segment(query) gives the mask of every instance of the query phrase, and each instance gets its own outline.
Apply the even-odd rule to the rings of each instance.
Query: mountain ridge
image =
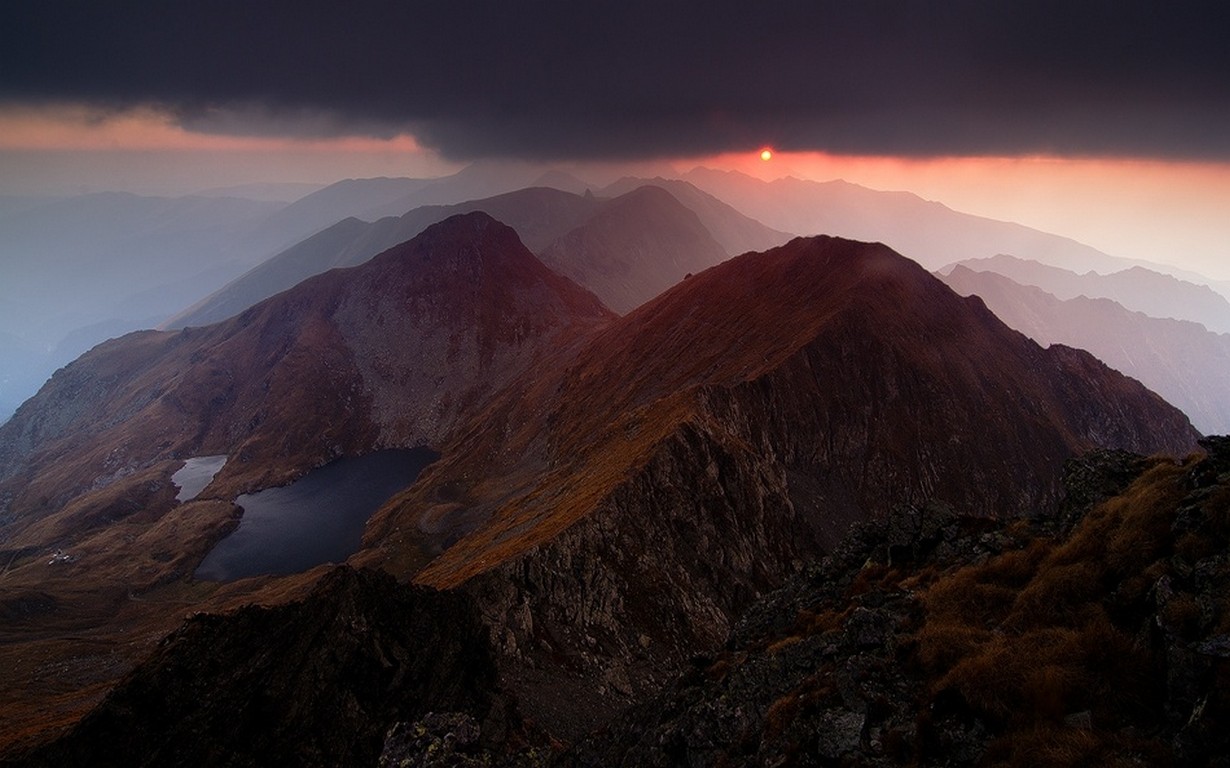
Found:
[[[1001,254],[984,259],[971,259],[949,265],[938,271],[945,274],[960,265],[976,272],[990,272],[1002,275],[1022,284],[1036,286],[1062,300],[1072,299],[1080,296],[1111,299],[1130,310],[1142,312],[1151,317],[1193,321],[1216,333],[1230,333],[1230,301],[1207,285],[1200,285],[1138,266],[1107,274],[1088,272],[1081,274],[1068,270],[1006,255]]]
[[[995,272],[978,272],[958,264],[942,279],[961,295],[978,294],[1003,321],[1042,344],[1061,343],[1088,350],[1107,364],[1137,379],[1188,414],[1196,427],[1209,434],[1230,433],[1230,405],[1223,400],[1214,382],[1230,380],[1230,336],[1211,332],[1195,321],[1158,318],[1129,310],[1110,299],[1081,296],[1063,300],[1035,286],[1025,286]]]

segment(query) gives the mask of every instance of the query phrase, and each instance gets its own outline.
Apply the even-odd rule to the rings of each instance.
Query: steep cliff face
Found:
[[[749,609],[720,651],[696,659],[660,693],[577,745],[558,763],[579,766],[642,765],[1002,765],[1217,764],[1227,749],[1225,676],[1228,672],[1227,537],[1226,501],[1230,492],[1230,441],[1216,437],[1201,442],[1209,455],[1184,463],[1117,452],[1097,452],[1068,464],[1065,514],[1009,523],[964,517],[944,508],[904,509],[883,520],[858,525],[834,552]]]
[[[735,259],[692,278],[597,334],[562,371],[468,435],[408,493],[385,509],[369,533],[370,550],[359,557],[397,569],[408,531],[419,531],[419,546],[444,550],[414,577],[425,584],[471,590],[512,664],[507,672],[534,693],[526,702],[547,701],[572,680],[601,678],[612,705],[646,687],[683,658],[713,645],[749,601],[837,541],[852,522],[883,516],[896,507],[940,498],[975,516],[1013,516],[1053,508],[1063,459],[1100,443],[1146,451],[1186,451],[1198,436],[1180,413],[1140,386],[1073,349],[1044,350],[1003,325],[978,301],[961,299],[917,266],[881,246],[818,237]],[[566,730],[581,715],[561,701],[553,710],[530,713]]]

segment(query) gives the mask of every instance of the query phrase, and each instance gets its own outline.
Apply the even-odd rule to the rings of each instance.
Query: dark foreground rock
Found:
[[[572,766],[1053,765],[1230,765],[1230,439],[1202,440],[1209,457],[1187,464],[1103,451],[1068,464],[1069,503],[1054,517],[1005,523],[962,517],[940,507],[900,510],[884,521],[857,527],[831,556],[749,610],[721,652],[694,659],[690,668],[659,696],[574,747],[559,763]]]
[[[199,615],[187,621],[64,738],[28,758],[24,765],[161,766],[375,766],[387,732],[398,721],[415,721],[432,712],[462,712],[482,727],[483,743],[511,741],[506,702],[494,690],[495,673],[485,632],[469,602],[459,595],[399,585],[387,574],[339,568],[324,578],[304,601],[272,608],[248,607],[226,615]]]

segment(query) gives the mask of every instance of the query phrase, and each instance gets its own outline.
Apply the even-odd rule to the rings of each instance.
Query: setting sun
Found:
[[[772,150],[765,148],[760,153],[760,157],[762,161],[769,161],[773,156]]]

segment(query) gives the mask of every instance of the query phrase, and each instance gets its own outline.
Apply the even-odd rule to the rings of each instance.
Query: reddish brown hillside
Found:
[[[190,581],[190,575],[213,545],[236,523],[235,493],[284,482],[331,457],[382,447],[445,443],[503,387],[529,371],[541,370],[547,352],[567,348],[613,315],[593,296],[546,268],[522,246],[514,232],[482,213],[452,218],[359,267],[321,274],[218,325],[172,333],[142,332],[103,344],[61,371],[0,430],[0,667],[7,672],[0,694],[0,747],[28,739],[31,743],[78,717],[186,611],[256,598],[280,602],[314,577],[311,573],[274,582],[262,593],[261,579],[222,586]],[[179,504],[170,478],[187,457],[216,454],[231,459],[199,500]]]
[[[333,457],[387,446],[434,445],[446,439],[482,402],[535,364],[545,348],[560,346],[611,316],[593,296],[543,266],[519,241],[513,231],[482,213],[454,217],[359,267],[319,275],[219,325],[170,333],[145,332],[106,343],[61,371],[0,430],[0,493],[11,521],[4,538],[28,546],[50,546],[52,542],[21,539],[22,522],[63,513],[82,492],[109,486],[164,460],[224,453],[232,459],[215,481],[212,494],[226,499],[236,492],[278,484]],[[116,515],[94,515],[102,522]]]
[[[1142,451],[1186,450],[1198,437],[1184,416],[1141,386],[1073,349],[1045,350],[1000,323],[978,300],[961,299],[923,269],[880,245],[814,237],[734,259],[687,280],[594,336],[562,374],[528,389],[530,395],[489,414],[486,426],[450,448],[414,489],[386,508],[369,533],[373,548],[360,559],[412,572],[435,547],[447,547],[416,576],[420,583],[446,587],[466,584],[487,607],[489,620],[513,654],[530,653],[546,637],[555,653],[572,647],[582,668],[596,638],[614,664],[603,673],[633,683],[651,679],[655,665],[720,641],[740,607],[836,540],[851,522],[935,497],[973,515],[1017,515],[1053,504],[1063,459],[1100,443]],[[416,549],[402,537],[415,530],[426,534]]]

